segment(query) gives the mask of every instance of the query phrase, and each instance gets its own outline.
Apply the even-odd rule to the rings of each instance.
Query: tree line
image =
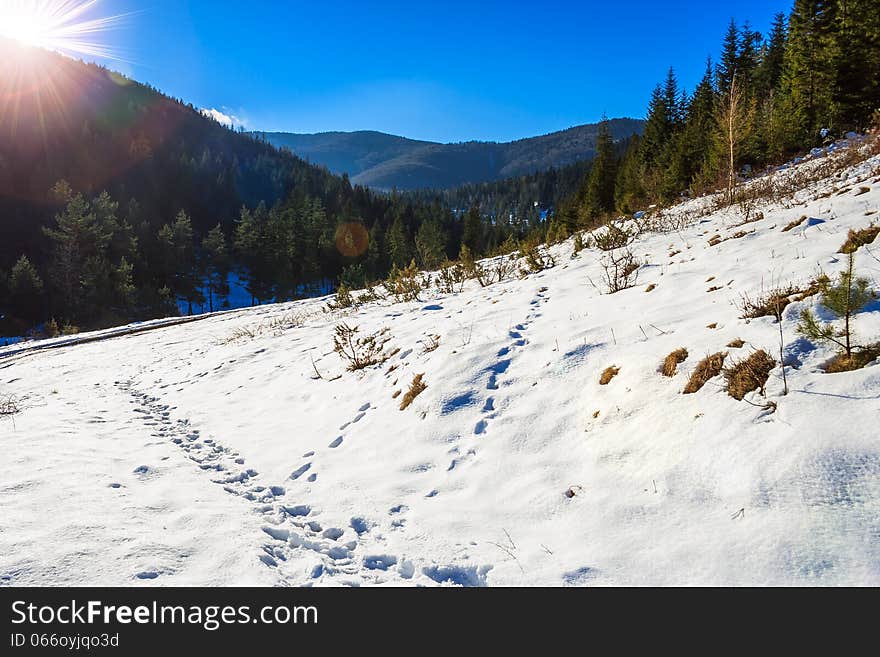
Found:
[[[740,177],[814,147],[821,146],[852,131],[863,131],[877,121],[880,108],[880,13],[875,0],[796,0],[790,14],[777,13],[767,36],[732,19],[726,31],[717,63],[707,59],[704,75],[691,94],[681,89],[673,68],[651,94],[643,135],[633,137],[622,156],[617,155],[606,124],[600,135],[596,158],[575,192],[562,204],[555,216],[554,232],[565,236],[580,227],[591,227],[616,213],[632,213],[652,203],[669,203],[679,198],[721,189],[731,193]]]

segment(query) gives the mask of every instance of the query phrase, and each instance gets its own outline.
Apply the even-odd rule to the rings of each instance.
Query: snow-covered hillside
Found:
[[[44,351],[0,350],[0,394],[15,394],[22,412],[0,421],[0,584],[296,585],[532,585],[821,584],[880,585],[880,365],[829,375],[820,368],[834,353],[796,336],[800,310],[817,305],[815,296],[790,304],[783,319],[789,395],[783,395],[782,369],[772,369],[764,398],[755,391],[739,402],[727,395],[718,376],[695,394],[681,394],[691,370],[708,353],[728,352],[728,365],[761,348],[778,359],[779,333],[772,317],[740,320],[739,299],[779,285],[806,286],[821,270],[834,275],[846,264],[837,252],[850,229],[863,228],[880,217],[880,157],[873,157],[777,203],[762,204],[763,219],[747,223],[739,206],[703,214],[711,199],[690,200],[671,211],[684,224],[674,231],[641,235],[633,248],[643,264],[636,287],[607,295],[602,285],[601,252],[591,247],[572,257],[573,240],[552,247],[556,267],[482,288],[471,280],[460,294],[422,293],[420,302],[373,301],[355,310],[326,311],[328,298],[223,313],[181,325]],[[353,373],[333,349],[334,327],[344,321],[365,335],[386,329],[388,362]],[[880,341],[880,303],[873,302],[855,318],[855,331],[866,341]],[[856,268],[878,288],[880,241],[857,252]],[[657,371],[666,355],[683,346],[690,354],[670,379]],[[399,404],[417,373],[428,386],[404,411]],[[815,159],[776,174],[781,180],[822,164]],[[614,365],[620,372],[606,385],[599,384],[601,372]]]

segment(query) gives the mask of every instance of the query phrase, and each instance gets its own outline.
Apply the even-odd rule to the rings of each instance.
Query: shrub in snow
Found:
[[[639,268],[641,264],[630,249],[621,249],[606,254],[600,261],[603,271],[603,281],[608,294],[612,294],[632,287],[637,284]]]
[[[391,271],[385,285],[389,292],[394,295],[397,301],[418,301],[420,292],[424,286],[424,281],[420,279],[418,269],[414,259],[405,269],[400,269],[395,265]]]
[[[435,283],[438,291],[444,294],[450,294],[462,291],[466,277],[463,267],[458,263],[453,263],[448,260],[446,260],[438,272]]]
[[[542,249],[538,246],[533,246],[526,251],[524,256],[525,262],[525,267],[521,271],[524,276],[532,273],[536,273],[554,267],[556,263],[555,260],[550,253]]]
[[[727,356],[727,352],[719,352],[708,356],[698,363],[682,393],[685,394],[691,394],[698,391],[711,379],[717,376],[722,372],[724,361]]]
[[[345,323],[335,326],[334,349],[342,358],[348,361],[348,371],[356,371],[374,365],[384,363],[391,355],[384,352],[384,346],[390,339],[387,328],[368,336],[358,337],[358,327],[350,327]]]
[[[21,411],[20,406],[16,398],[12,395],[8,395],[4,397],[0,397],[0,416],[11,416]]]
[[[609,223],[603,229],[593,232],[593,240],[597,248],[603,251],[610,251],[628,246],[634,238],[634,234],[625,228],[614,223]]]
[[[339,285],[333,302],[328,303],[328,307],[332,310],[343,309],[351,307],[356,303],[348,287],[344,283]]]
[[[765,395],[765,387],[770,372],[776,365],[776,361],[763,350],[757,350],[748,357],[735,363],[731,366],[723,370],[727,391],[730,396],[737,400],[742,400],[750,391],[759,390],[761,394]]]

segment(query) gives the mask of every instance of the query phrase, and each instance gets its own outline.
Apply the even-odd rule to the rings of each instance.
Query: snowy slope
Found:
[[[849,229],[867,226],[880,208],[880,156],[762,209],[764,219],[744,225],[738,207],[705,214],[710,199],[691,200],[672,211],[694,220],[678,231],[641,236],[634,249],[645,261],[636,287],[609,296],[601,288],[600,252],[589,248],[572,259],[572,241],[554,246],[555,268],[481,288],[472,280],[459,295],[424,292],[419,303],[372,302],[354,311],[326,311],[326,298],[239,311],[134,335],[0,358],[0,391],[19,397],[25,410],[0,424],[4,463],[0,494],[0,581],[11,584],[522,585],[825,584],[880,585],[880,365],[832,376],[818,369],[833,353],[796,337],[797,316],[814,298],[787,307],[784,322],[790,392],[782,397],[781,369],[773,370],[766,392],[778,409],[769,413],[755,392],[739,403],[723,392],[719,376],[694,395],[680,394],[692,368],[706,354],[727,350],[732,361],[758,347],[778,355],[778,327],[771,319],[741,320],[736,301],[778,284],[807,284],[820,269],[833,274],[844,266],[837,252]],[[342,320],[368,334],[387,327],[397,354],[385,364],[353,374],[332,348],[333,327]],[[855,321],[864,340],[880,340],[880,304],[872,303]],[[876,286],[880,275],[880,244],[859,250],[857,266]],[[428,387],[405,411],[392,396],[421,372]],[[657,373],[664,356],[682,346],[691,354],[671,379]],[[613,364],[621,371],[607,386],[599,385],[600,372]],[[755,231],[710,247],[710,236]],[[815,219],[785,233],[781,228],[803,215]],[[792,175],[818,165],[812,160],[776,175]],[[437,350],[424,350],[429,335],[441,336]],[[740,350],[724,347],[737,337],[747,344]]]

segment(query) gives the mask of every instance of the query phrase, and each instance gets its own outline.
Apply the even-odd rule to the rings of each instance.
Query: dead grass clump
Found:
[[[427,388],[427,384],[423,383],[423,378],[424,374],[416,374],[409,388],[403,398],[400,405],[400,410],[403,411],[412,403],[417,396]]]
[[[661,368],[661,373],[667,377],[673,377],[676,373],[678,365],[688,358],[688,351],[683,347],[672,352],[665,358]]]
[[[763,350],[757,350],[747,358],[737,362],[723,371],[728,394],[740,402],[750,391],[759,390],[761,395],[765,395],[765,387],[770,372],[776,365],[776,361]]]
[[[620,372],[619,368],[614,366],[610,366],[603,371],[599,381],[600,385],[606,385]]]
[[[0,416],[11,416],[20,412],[21,408],[16,397],[13,395],[7,395],[0,398]]]
[[[863,229],[857,230],[849,230],[846,240],[839,250],[839,253],[844,254],[854,253],[862,246],[873,243],[880,231],[880,226],[871,225]]]
[[[719,352],[708,356],[698,363],[683,391],[684,394],[690,394],[695,393],[701,389],[709,380],[717,376],[722,372],[724,361],[727,356],[727,352]]]
[[[785,308],[794,300],[801,300],[791,298],[797,295],[805,295],[808,290],[801,290],[791,284],[787,286],[775,288],[767,291],[753,299],[746,293],[742,295],[738,304],[741,319],[754,319],[768,316],[773,317],[778,323]]]
[[[432,352],[439,348],[440,344],[441,336],[439,335],[428,335],[426,340],[422,341],[423,347],[422,354],[427,354]]]
[[[731,342],[727,344],[727,347],[732,348],[734,348],[738,349],[743,347],[745,343],[740,339],[738,338],[731,341]]]
[[[792,221],[783,228],[781,232],[787,232],[801,225],[807,219],[807,215],[803,215],[798,219]]]
[[[848,358],[845,353],[841,353],[830,361],[825,368],[826,373],[837,373],[853,371],[864,368],[878,358],[880,358],[880,342],[879,342],[853,352]]]

